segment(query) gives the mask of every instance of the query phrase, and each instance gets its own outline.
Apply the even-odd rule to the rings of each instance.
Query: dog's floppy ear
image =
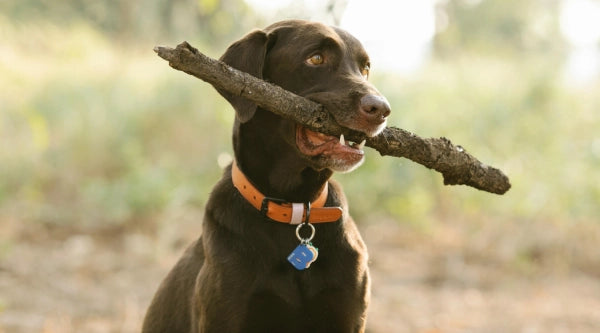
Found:
[[[220,60],[237,69],[248,73],[258,78],[263,79],[263,69],[269,41],[269,36],[264,32],[260,30],[255,30],[229,46],[225,53],[221,56]],[[228,100],[230,104],[235,108],[237,118],[240,122],[244,123],[251,119],[256,111],[257,106],[252,102],[242,97],[233,95],[224,91],[218,90],[221,95]]]

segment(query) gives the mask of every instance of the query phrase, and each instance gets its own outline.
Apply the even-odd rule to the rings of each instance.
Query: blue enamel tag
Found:
[[[317,259],[318,251],[313,245],[301,243],[294,249],[287,259],[297,270],[303,270],[309,267],[311,263]]]

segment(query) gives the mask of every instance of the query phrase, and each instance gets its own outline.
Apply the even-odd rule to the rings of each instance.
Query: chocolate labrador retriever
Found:
[[[364,143],[356,143],[318,133],[260,108],[245,99],[220,92],[237,111],[233,131],[234,161],[214,188],[206,207],[201,237],[190,246],[160,286],[145,316],[143,332],[197,332],[208,333],[255,332],[364,332],[369,295],[369,279],[366,248],[348,211],[347,203],[340,185],[329,179],[334,171],[348,172],[360,165],[364,158]],[[369,136],[377,135],[385,127],[390,108],[384,97],[367,81],[370,65],[368,56],[359,42],[346,31],[314,22],[292,20],[275,23],[265,29],[252,32],[230,46],[221,58],[225,63],[324,105],[336,122],[347,128],[360,131]]]

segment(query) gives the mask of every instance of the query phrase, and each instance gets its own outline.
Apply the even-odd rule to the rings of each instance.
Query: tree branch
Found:
[[[485,165],[469,154],[460,146],[455,146],[446,138],[430,138],[424,139],[408,131],[393,127],[388,127],[378,136],[367,139],[363,133],[342,127],[333,120],[323,106],[319,104],[285,90],[277,86],[235,69],[219,61],[206,56],[184,41],[174,49],[167,47],[155,47],[154,51],[162,58],[168,61],[170,66],[203,80],[217,88],[248,99],[260,106],[283,117],[293,120],[313,130],[338,137],[342,132],[349,140],[359,142],[366,138],[366,145],[376,150],[383,156],[404,157],[443,174],[445,185],[466,185],[496,194],[503,194],[510,189],[509,179],[501,170]]]

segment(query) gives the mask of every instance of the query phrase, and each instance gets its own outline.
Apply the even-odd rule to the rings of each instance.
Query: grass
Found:
[[[10,27],[8,46],[2,49],[0,67],[3,78],[0,82],[2,110],[0,117],[0,158],[3,162],[0,166],[0,204],[2,215],[15,217],[26,223],[44,223],[70,225],[124,224],[151,217],[164,208],[173,192],[185,187],[191,192],[190,201],[200,204],[206,199],[209,186],[219,175],[216,159],[218,154],[229,149],[229,131],[232,113],[211,88],[172,70],[152,52],[151,45],[144,49],[115,49],[99,34],[85,28],[72,32],[53,27]],[[57,45],[48,41],[59,41]]]

